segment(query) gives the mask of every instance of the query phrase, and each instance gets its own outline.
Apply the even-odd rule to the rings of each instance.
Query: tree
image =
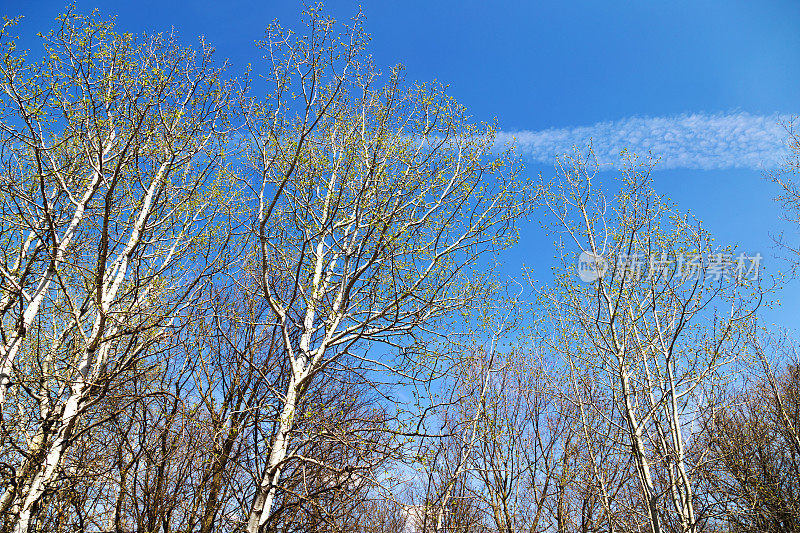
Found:
[[[730,392],[736,400],[709,414],[706,420],[709,455],[705,470],[709,485],[708,492],[717,509],[717,520],[731,531],[744,532],[790,532],[800,530],[800,514],[795,503],[800,497],[800,441],[797,430],[800,424],[800,400],[797,393],[800,376],[797,365],[797,357],[787,337],[763,335],[752,341],[757,364],[743,375],[747,378]],[[777,376],[767,359],[776,359],[785,363]]]
[[[373,384],[375,372],[412,377],[425,363],[424,342],[437,321],[467,308],[492,289],[470,271],[484,254],[513,241],[513,221],[526,205],[526,193],[508,157],[493,155],[494,129],[472,125],[465,111],[437,86],[405,86],[398,67],[383,82],[364,54],[366,39],[358,17],[342,36],[336,36],[334,23],[313,10],[307,14],[309,35],[300,39],[273,26],[265,45],[271,65],[268,78],[275,86],[273,97],[251,109],[249,126],[251,163],[248,188],[255,193],[253,224],[259,244],[259,288],[274,317],[265,327],[277,330],[289,371],[287,382],[274,395],[281,406],[279,422],[268,438],[268,452],[250,512],[247,531],[258,532],[269,521],[282,488],[282,475],[289,463],[300,460],[294,440],[298,406],[312,385],[346,357],[354,371]],[[287,119],[284,110],[297,110],[297,119]]]
[[[5,530],[29,532],[43,498],[64,474],[63,459],[72,443],[101,420],[85,426],[87,415],[120,380],[129,379],[141,361],[168,346],[182,312],[195,298],[203,281],[214,271],[229,231],[220,231],[225,218],[214,198],[222,193],[214,185],[217,172],[222,168],[231,84],[221,80],[222,70],[213,64],[211,49],[203,42],[199,51],[181,48],[173,35],[141,38],[115,32],[112,23],[68,13],[58,19],[58,27],[42,39],[46,51],[41,62],[30,62],[8,34],[15,24],[6,21],[2,33],[3,59],[0,63],[0,166],[2,275],[0,361],[0,411],[2,415],[3,493],[0,504]]]
[[[527,353],[520,347],[503,356],[501,365],[490,376],[489,387],[482,399],[473,398],[470,403],[482,401],[484,408],[478,427],[478,438],[468,472],[472,490],[490,519],[495,531],[507,533],[518,531],[540,531],[549,523],[556,523],[559,531],[566,531],[567,518],[564,506],[568,499],[566,492],[574,476],[576,453],[576,433],[570,406],[564,402],[559,389],[555,387],[536,352]]]
[[[694,493],[699,481],[696,462],[702,453],[697,437],[702,413],[717,406],[709,402],[739,356],[762,294],[747,272],[724,271],[724,266],[735,266],[731,250],[715,249],[709,234],[690,218],[679,213],[650,189],[649,165],[637,166],[631,158],[623,171],[622,184],[611,203],[597,190],[598,175],[590,153],[587,159],[579,155],[562,163],[557,181],[545,188],[543,205],[555,219],[552,229],[583,253],[583,265],[596,280],[583,284],[574,274],[578,258],[562,246],[555,288],[540,293],[553,319],[542,324],[542,338],[564,362],[564,373],[572,377],[574,392],[572,402],[579,407],[582,425],[592,420],[591,411],[607,422],[609,431],[596,432],[594,427],[585,427],[586,435],[606,435],[619,461],[630,456],[640,491],[640,503],[623,514],[635,522],[627,526],[615,525],[612,515],[613,496],[603,464],[595,464],[594,469],[611,531],[636,527],[636,516],[655,533],[665,529],[686,532],[697,532],[704,522]]]
[[[775,170],[765,173],[765,177],[778,186],[779,194],[775,199],[782,208],[782,214],[784,219],[800,227],[800,191],[796,179],[800,172],[800,137],[796,129],[796,121],[790,121],[784,124],[787,134],[786,142],[788,150],[788,155],[782,165]],[[779,247],[789,254],[789,261],[793,268],[796,269],[800,248],[796,243],[784,240],[783,235],[775,240]]]

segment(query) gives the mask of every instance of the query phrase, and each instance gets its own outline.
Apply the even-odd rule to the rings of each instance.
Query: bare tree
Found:
[[[576,429],[571,407],[563,401],[563,396],[550,378],[537,354],[518,349],[504,355],[501,368],[492,376],[490,389],[485,399],[485,414],[480,423],[480,438],[471,468],[476,496],[483,501],[497,531],[507,533],[518,531],[542,531],[551,521],[557,523],[559,531],[565,531],[566,514],[564,506],[568,499],[566,490],[574,478]]]
[[[734,397],[722,407],[707,415],[706,419],[709,454],[703,470],[708,482],[707,493],[714,506],[713,520],[723,527],[739,532],[790,532],[800,530],[800,516],[796,503],[800,495],[800,450],[797,428],[800,424],[800,398],[797,391],[800,378],[796,351],[787,337],[763,334],[752,340],[754,356],[757,363],[743,372],[743,379],[727,393]],[[781,366],[776,374],[770,360]]]

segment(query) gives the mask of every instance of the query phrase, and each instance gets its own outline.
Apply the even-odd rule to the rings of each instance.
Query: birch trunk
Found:
[[[296,412],[297,394],[293,379],[288,391],[281,415],[280,420],[265,468],[265,472],[249,515],[247,526],[247,533],[258,533],[265,524],[272,514],[276,494],[279,487],[279,482],[283,463],[286,459],[289,439],[289,435],[292,429]]]

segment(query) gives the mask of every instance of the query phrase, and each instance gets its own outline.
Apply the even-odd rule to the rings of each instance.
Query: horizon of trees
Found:
[[[112,21],[67,10],[43,39],[42,57],[16,47],[15,20],[6,20],[0,33],[0,480],[0,533],[114,532],[581,533],[776,533],[800,531],[800,369],[795,340],[759,321],[761,308],[779,290],[734,248],[719,247],[701,223],[654,190],[650,174],[657,162],[622,153],[620,173],[600,173],[589,146],[557,160],[553,177],[530,178],[512,149],[497,148],[495,125],[478,123],[440,85],[408,82],[399,65],[384,73],[371,61],[362,15],[340,25],[317,5],[304,11],[305,31],[293,32],[273,22],[260,44],[267,66],[233,79],[207,42],[188,48],[173,35],[119,33]],[[494,262],[516,243],[521,221],[537,216],[554,242],[557,265],[550,283],[502,281]],[[800,224],[800,138],[786,124],[792,158],[771,179],[782,215]],[[579,256],[601,261],[588,283],[577,276]],[[800,265],[800,237],[780,243],[794,265]]]

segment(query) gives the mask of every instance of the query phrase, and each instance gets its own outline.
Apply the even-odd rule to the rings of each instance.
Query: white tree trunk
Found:
[[[23,495],[24,499],[20,505],[18,519],[13,529],[14,533],[28,533],[30,530],[32,515],[35,506],[44,493],[47,487],[55,477],[68,441],[71,436],[72,430],[78,417],[80,404],[84,396],[84,384],[82,380],[74,386],[63,412],[56,437],[50,446],[42,464],[30,482]]]
[[[297,404],[297,391],[294,378],[289,385],[277,432],[275,436],[262,479],[252,508],[249,515],[247,533],[257,533],[271,516],[282,468],[283,463],[287,455],[289,434],[294,424]]]

